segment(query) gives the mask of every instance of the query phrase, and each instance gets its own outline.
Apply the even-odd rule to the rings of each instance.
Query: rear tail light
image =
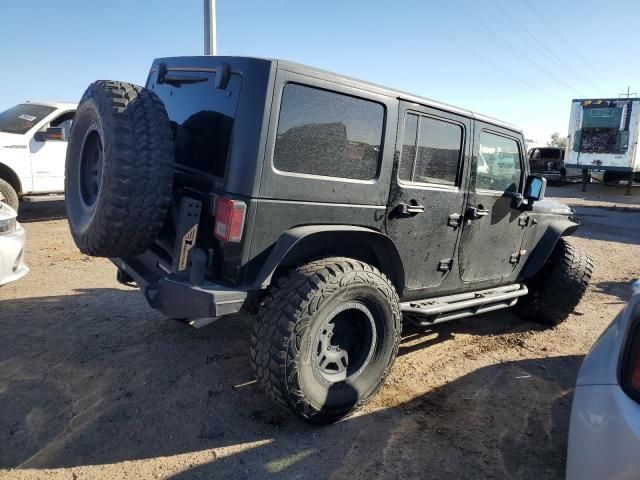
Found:
[[[620,383],[624,391],[635,400],[640,402],[640,301],[634,307],[632,325],[629,331],[621,362],[620,377]]]
[[[221,197],[216,198],[215,210],[214,233],[215,237],[224,242],[233,243],[240,243],[242,236],[246,213],[246,206],[244,202]]]

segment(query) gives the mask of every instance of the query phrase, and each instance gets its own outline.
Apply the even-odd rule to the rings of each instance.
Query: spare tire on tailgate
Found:
[[[164,223],[171,201],[173,174],[173,147],[171,127],[163,103],[155,93],[145,88],[124,82],[108,81],[96,81],[88,87],[82,98],[73,122],[67,150],[65,188],[67,215],[74,241],[82,252],[89,255],[108,257],[125,257],[141,253],[153,243]]]

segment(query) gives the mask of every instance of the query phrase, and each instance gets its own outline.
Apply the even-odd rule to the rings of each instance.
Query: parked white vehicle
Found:
[[[567,480],[595,480],[606,479],[629,480],[640,478],[640,387],[640,282],[636,282],[633,297],[596,342],[583,361],[576,384],[571,415],[567,461]]]
[[[640,181],[640,151],[638,145],[640,138],[640,98],[622,99],[576,99],[572,101],[569,129],[569,140],[565,156],[565,168],[568,176],[581,176],[583,168],[588,170],[592,176],[606,183],[616,183],[621,180],[628,180],[630,174]]]
[[[14,210],[18,210],[18,199],[22,197],[26,199],[36,199],[43,195],[64,193],[64,175],[67,140],[77,105],[72,103],[38,102],[25,102],[0,113],[0,200],[10,205]]]
[[[26,234],[23,228],[17,221],[17,215],[16,211],[7,205],[0,202],[0,285],[17,280],[27,274],[29,270],[24,261],[24,249],[26,241]]]

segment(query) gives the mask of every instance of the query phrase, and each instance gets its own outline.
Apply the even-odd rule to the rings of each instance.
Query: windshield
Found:
[[[13,107],[0,113],[0,132],[19,134],[24,134],[50,113],[56,109],[48,106],[33,104],[21,104]]]

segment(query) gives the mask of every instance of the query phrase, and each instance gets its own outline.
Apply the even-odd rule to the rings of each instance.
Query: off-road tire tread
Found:
[[[168,116],[160,98],[151,90],[125,82],[99,80],[88,87],[80,103],[91,100],[95,101],[99,112],[106,141],[105,151],[111,148],[112,167],[110,175],[104,177],[97,210],[91,225],[85,232],[77,232],[72,228],[73,237],[80,250],[87,255],[110,257],[125,257],[141,253],[151,246],[163,225],[172,200],[172,189],[174,156],[171,129]],[[68,186],[75,188],[72,181]]]
[[[587,290],[594,269],[592,257],[583,249],[575,245],[566,237],[561,237],[558,242],[549,260],[550,264],[542,270],[529,286],[530,293],[518,302],[517,309],[519,315],[529,320],[548,325],[557,325],[567,318],[574,310]]]
[[[359,407],[372,397],[384,382],[394,362],[399,346],[401,326],[401,315],[397,293],[393,285],[387,277],[374,267],[360,261],[348,258],[334,257],[315,261],[296,268],[279,278],[262,305],[251,336],[251,362],[259,384],[272,400],[284,407],[288,407],[301,417],[314,423],[322,424],[331,423]],[[309,404],[303,391],[292,387],[296,380],[299,366],[298,350],[311,316],[319,307],[323,299],[334,293],[347,283],[356,281],[376,287],[391,304],[394,320],[394,339],[392,354],[378,384],[365,398],[361,398],[349,411],[319,412]]]

